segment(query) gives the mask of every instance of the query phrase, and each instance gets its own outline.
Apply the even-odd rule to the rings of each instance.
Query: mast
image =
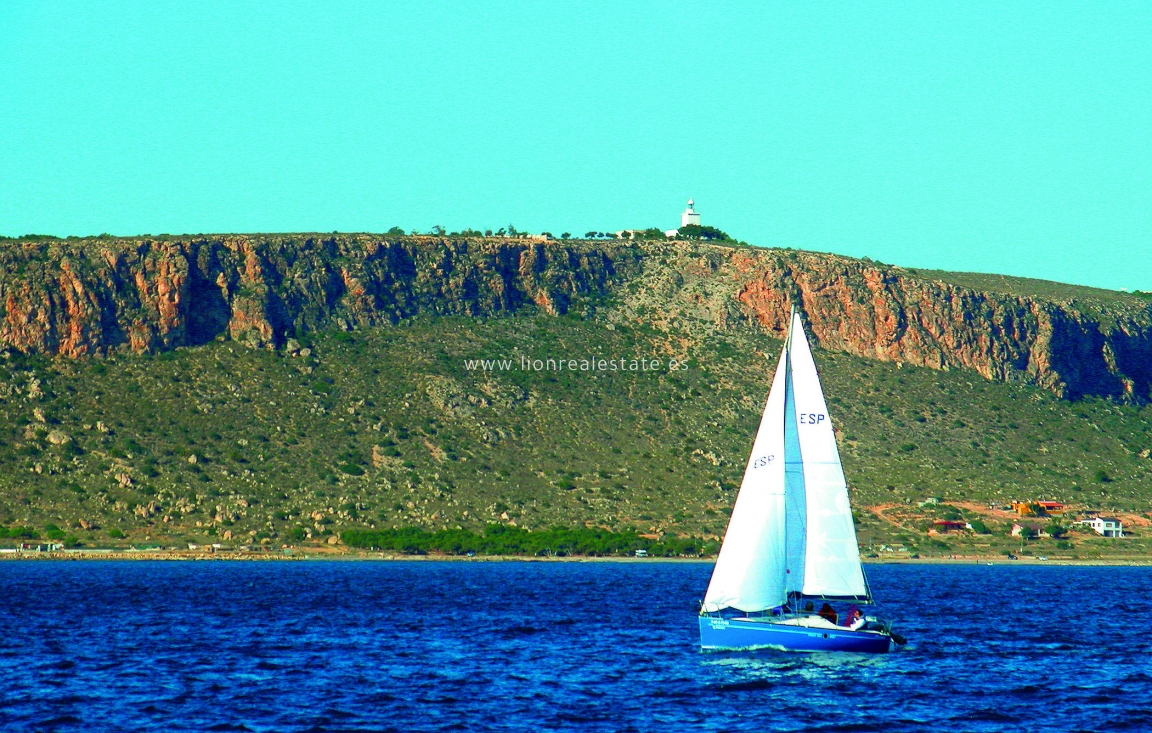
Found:
[[[798,319],[794,305],[791,310],[788,333],[783,358],[787,363],[785,385],[785,408],[782,416],[784,439],[784,507],[785,585],[789,595],[802,593],[805,580],[807,534],[807,515],[804,458],[797,427],[796,391],[794,381],[792,352]]]

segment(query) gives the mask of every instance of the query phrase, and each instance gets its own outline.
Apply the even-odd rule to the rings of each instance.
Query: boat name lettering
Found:
[[[773,455],[768,455],[755,458],[752,465],[754,469],[763,467],[767,465],[774,460],[775,456]]]
[[[822,423],[827,417],[825,414],[817,413],[799,413],[799,420],[800,424],[814,425]]]

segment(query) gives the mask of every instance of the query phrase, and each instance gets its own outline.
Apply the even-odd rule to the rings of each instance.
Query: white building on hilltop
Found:
[[[700,225],[700,214],[694,210],[694,201],[690,198],[687,203],[687,208],[681,215],[681,227],[692,225]]]
[[[700,225],[700,214],[694,210],[694,201],[690,198],[688,201],[686,210],[681,215],[681,223],[680,227],[684,227],[690,225]],[[678,229],[665,230],[665,236],[669,238],[674,238],[680,233]]]

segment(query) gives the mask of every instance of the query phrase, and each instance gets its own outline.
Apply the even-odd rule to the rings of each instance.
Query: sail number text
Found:
[[[821,423],[828,418],[825,414],[817,413],[799,413],[799,424],[816,425]]]
[[[774,460],[775,456],[773,455],[766,455],[754,459],[752,465],[753,469],[761,468],[767,465]]]

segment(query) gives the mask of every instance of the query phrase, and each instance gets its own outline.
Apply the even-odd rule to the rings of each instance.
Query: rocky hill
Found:
[[[989,379],[1038,385],[1063,397],[1104,396],[1126,402],[1146,402],[1152,387],[1152,306],[1142,298],[1088,288],[945,273],[924,273],[833,255],[688,242],[548,241],[485,239],[392,238],[368,235],[254,235],[193,238],[20,241],[0,246],[0,345],[22,352],[77,358],[125,349],[137,353],[164,351],[224,338],[254,346],[282,347],[290,337],[331,328],[352,329],[392,323],[420,314],[483,316],[514,314],[530,304],[554,315],[566,313],[573,298],[611,295],[607,319],[623,318],[696,332],[752,329],[780,335],[791,306],[799,307],[820,347],[874,359],[942,369],[971,369]]]
[[[86,544],[246,541],[274,545],[334,540],[340,531],[360,527],[480,528],[491,522],[534,529],[589,524],[622,531],[715,538],[723,529],[767,389],[784,317],[794,303],[809,322],[856,507],[909,506],[931,495],[967,504],[1047,497],[1139,516],[1152,506],[1152,405],[1148,405],[1149,304],[1135,296],[1056,284],[969,274],[920,272],[832,255],[687,242],[551,241],[299,235],[144,239],[30,240],[0,243],[0,526],[70,537]],[[661,361],[659,369],[580,371],[524,368],[524,360],[601,359]],[[876,524],[860,514],[861,538],[928,547],[929,538],[916,523]]]

